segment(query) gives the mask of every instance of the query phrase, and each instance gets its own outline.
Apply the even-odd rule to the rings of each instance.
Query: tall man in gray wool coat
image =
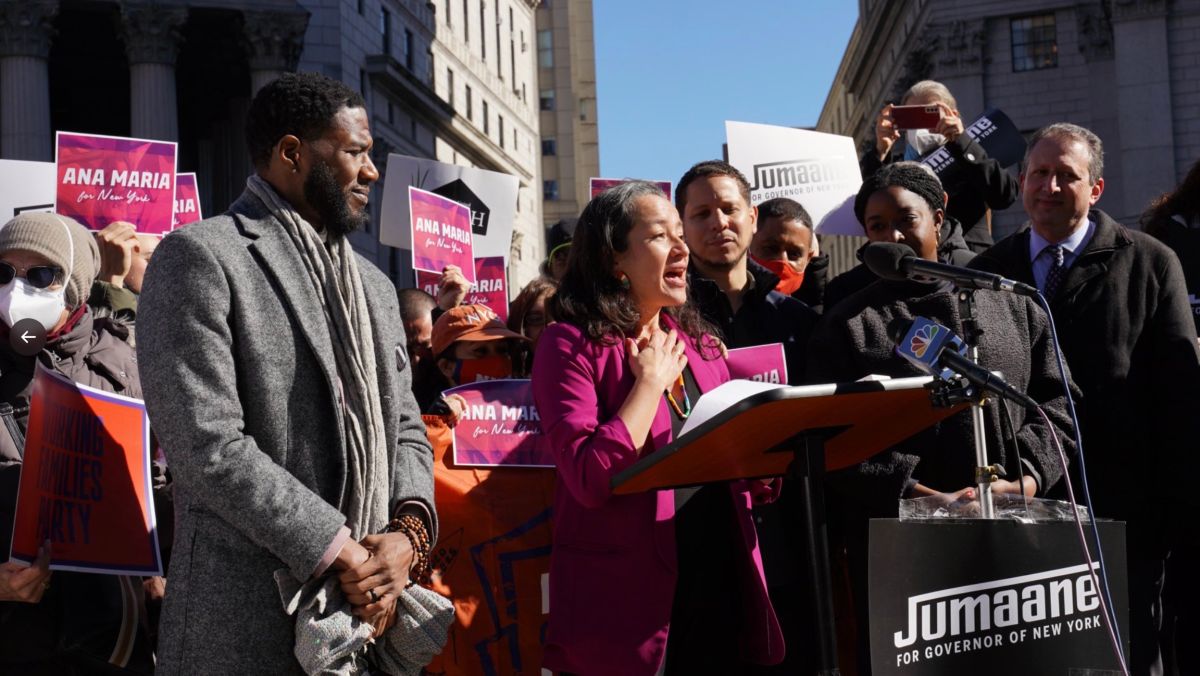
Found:
[[[411,378],[394,287],[380,271],[353,252],[345,236],[368,221],[369,188],[379,175],[369,156],[372,143],[363,97],[338,82],[317,74],[291,74],[265,86],[250,105],[246,133],[256,173],[226,213],[181,229],[162,240],[147,274],[139,307],[139,352],[148,409],[175,479],[176,538],[160,632],[158,670],[165,674],[303,673],[294,655],[295,620],[285,613],[275,575],[291,576],[297,584],[335,573],[354,613],[381,634],[395,618],[396,601],[420,557],[421,544],[436,541],[431,452],[410,387]],[[391,533],[398,520],[413,526]]]

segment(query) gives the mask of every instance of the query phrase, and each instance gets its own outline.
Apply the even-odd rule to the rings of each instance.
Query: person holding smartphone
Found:
[[[945,146],[951,153],[960,169],[945,179],[945,188],[948,195],[947,215],[962,223],[965,240],[972,251],[979,253],[994,244],[991,232],[989,210],[1000,210],[1010,207],[1018,196],[1018,183],[1008,172],[965,132],[965,126],[953,95],[942,83],[925,79],[909,88],[897,106],[890,103],[883,107],[876,121],[875,145],[861,157],[860,166],[864,179],[870,177],[882,166],[900,160],[918,160]],[[905,141],[902,152],[897,145],[902,136]]]

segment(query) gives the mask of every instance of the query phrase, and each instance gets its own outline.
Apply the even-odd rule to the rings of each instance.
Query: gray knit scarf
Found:
[[[347,517],[352,536],[356,540],[380,530],[388,522],[389,485],[388,458],[378,384],[374,347],[364,291],[354,252],[344,237],[328,237],[328,243],[322,241],[320,234],[309,224],[258,175],[247,178],[247,189],[259,198],[284,229],[297,248],[311,284],[321,304],[334,353],[341,397],[344,402],[342,420],[346,444],[347,480],[339,508]]]

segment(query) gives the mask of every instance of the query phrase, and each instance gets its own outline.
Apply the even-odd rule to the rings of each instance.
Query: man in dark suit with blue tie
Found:
[[[1185,490],[1187,460],[1200,438],[1200,360],[1182,269],[1174,253],[1153,238],[1128,229],[1094,207],[1104,191],[1102,142],[1091,130],[1063,122],[1040,129],[1029,142],[1021,178],[1022,198],[1030,225],[977,257],[970,265],[1038,286],[1051,305],[1070,372],[1084,394],[1080,409],[1085,459],[1096,516],[1126,520],[1132,652],[1128,663],[1133,674],[1162,674],[1159,637],[1166,634],[1161,613],[1165,562],[1172,548],[1194,530],[1195,490]],[[1072,470],[1080,499],[1078,468]]]

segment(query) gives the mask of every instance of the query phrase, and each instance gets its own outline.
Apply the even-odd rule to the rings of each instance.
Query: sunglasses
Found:
[[[23,276],[33,288],[44,289],[53,284],[63,273],[61,268],[54,266],[34,266],[26,269]],[[17,275],[17,269],[9,263],[0,262],[0,285],[8,285]]]

